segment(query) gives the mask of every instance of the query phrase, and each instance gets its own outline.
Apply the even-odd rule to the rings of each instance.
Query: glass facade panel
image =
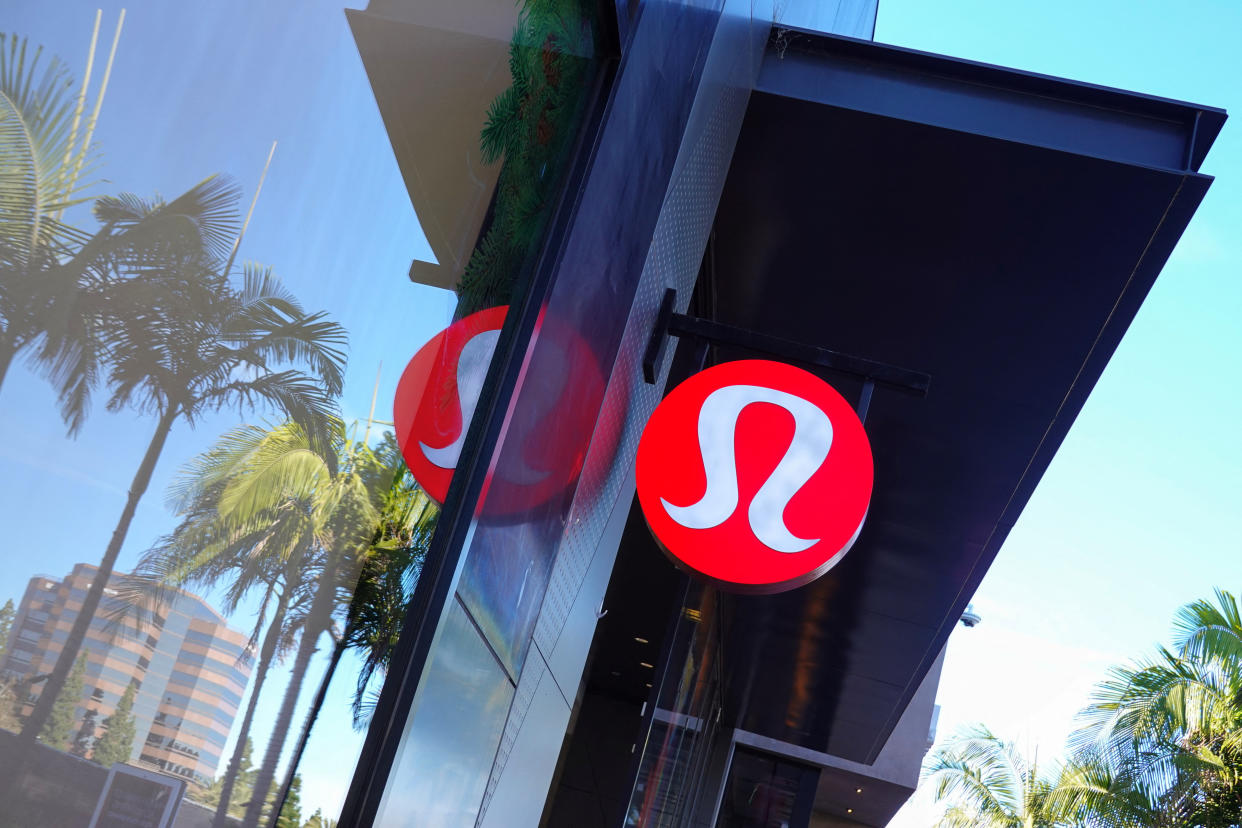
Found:
[[[475,822],[514,689],[462,606],[454,601],[442,623],[436,647],[402,741],[375,825],[385,828],[455,828]]]
[[[720,828],[788,828],[807,824],[812,810],[819,770],[814,768],[738,747],[733,757],[726,788],[716,826]]]
[[[577,322],[550,305],[541,309],[521,386],[512,405],[503,444],[483,496],[459,587],[461,598],[516,682],[551,572],[556,545],[547,535],[571,501],[595,422],[596,405],[605,385],[605,370]],[[511,252],[518,264],[502,277],[510,284],[530,279],[577,144],[596,79],[600,5],[588,2],[568,2],[558,6],[530,3],[508,49],[514,74],[512,89],[526,88],[531,108],[521,118],[535,135],[517,139],[507,155],[494,209],[512,211],[520,199],[528,199],[539,208],[526,220]],[[463,293],[462,308],[507,302],[511,287],[480,287],[478,297]],[[536,57],[542,63],[536,72],[521,68]],[[494,218],[489,234],[503,226]]]
[[[719,595],[713,587],[693,584],[679,610],[667,663],[658,686],[653,690],[655,705],[625,823],[634,826],[682,826],[696,824],[700,786],[704,783],[710,757],[718,738],[728,738],[719,730],[722,707],[721,621]]]

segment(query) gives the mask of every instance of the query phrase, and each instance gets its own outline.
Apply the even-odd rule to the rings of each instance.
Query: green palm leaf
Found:
[[[72,82],[65,65],[53,58],[43,69],[39,65],[43,49],[29,50],[27,40],[0,33],[0,248],[0,258],[6,269],[27,270],[48,251],[57,256],[82,237],[54,216],[74,202],[81,189],[65,162],[74,157],[71,130],[74,101]]]

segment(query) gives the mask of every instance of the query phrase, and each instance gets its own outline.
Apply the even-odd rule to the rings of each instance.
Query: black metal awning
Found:
[[[1197,171],[1226,117],[1223,111],[843,38],[784,30],[775,32],[744,122],[717,216],[711,257],[716,321],[931,374],[926,398],[877,389],[866,420],[876,460],[875,495],[863,534],[844,562],[819,581],[784,595],[737,598],[727,656],[739,728],[855,761],[872,762],[936,657],[1212,181]],[[847,397],[860,391],[857,380],[825,374]]]

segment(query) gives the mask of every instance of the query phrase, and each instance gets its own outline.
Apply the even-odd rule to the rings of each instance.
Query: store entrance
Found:
[[[820,769],[738,746],[734,753],[715,828],[804,828],[810,821]]]

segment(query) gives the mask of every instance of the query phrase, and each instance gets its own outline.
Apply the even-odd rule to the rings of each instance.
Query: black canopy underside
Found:
[[[866,423],[876,459],[875,494],[863,533],[845,561],[812,585],[778,596],[736,598],[727,652],[732,707],[746,730],[857,761],[873,761],[911,696],[936,657],[1212,181],[1196,171],[1225,118],[1220,111],[852,40],[785,31],[775,35],[741,132],[717,216],[713,245],[716,320],[925,372],[933,378],[926,398],[877,388]],[[824,374],[849,398],[860,391],[858,380]]]

